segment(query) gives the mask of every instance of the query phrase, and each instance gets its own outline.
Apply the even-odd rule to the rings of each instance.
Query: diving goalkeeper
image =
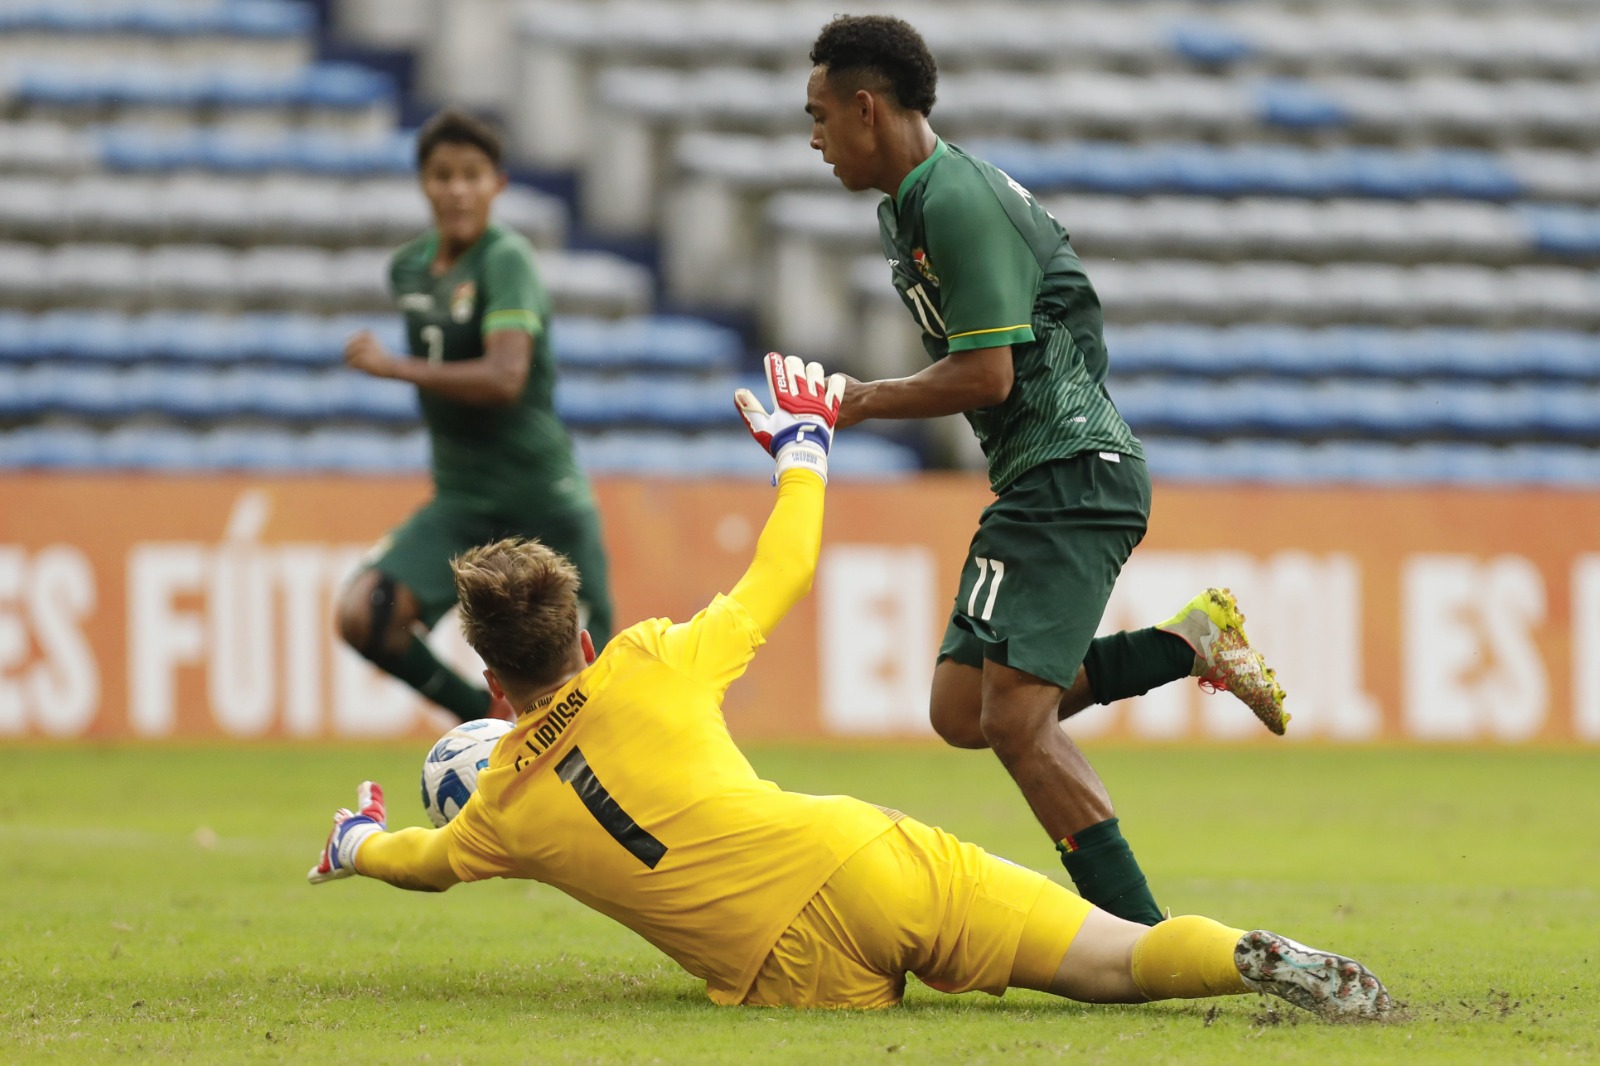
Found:
[[[720,703],[772,630],[809,589],[818,560],[829,450],[844,382],[815,365],[771,354],[766,366],[775,408],[769,412],[745,389],[734,399],[753,435],[777,460],[777,499],[745,576],[686,623],[651,619],[618,633],[600,656],[577,621],[576,574],[566,559],[534,541],[504,540],[471,550],[453,562],[464,633],[486,664],[490,690],[521,711],[461,812],[444,828],[386,831],[381,788],[364,782],[355,812],[342,810],[309,879],[314,883],[360,874],[413,890],[442,891],[460,882],[507,876],[542,881],[629,927],[705,982],[711,1000],[724,1005],[873,1008],[898,1004],[909,972],[942,992],[1030,988],[1088,1002],[1129,1002],[1264,992],[1329,1017],[1372,1018],[1386,1013],[1390,999],[1379,980],[1357,962],[1263,931],[1247,932],[1198,916],[1175,916],[1150,927],[1112,916],[1044,877],[899,813],[847,797],[793,794],[759,778],[725,729]]]

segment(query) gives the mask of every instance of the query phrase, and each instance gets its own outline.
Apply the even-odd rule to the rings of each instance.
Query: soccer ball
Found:
[[[512,729],[511,723],[499,719],[488,718],[465,722],[452,728],[437,741],[426,757],[421,771],[421,795],[424,808],[435,826],[443,827],[463,808],[475,790],[478,773],[488,766],[490,756],[500,738]]]

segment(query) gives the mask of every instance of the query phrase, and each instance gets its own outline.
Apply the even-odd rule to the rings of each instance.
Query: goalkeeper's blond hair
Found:
[[[463,636],[488,666],[505,682],[521,687],[534,687],[555,680],[572,655],[579,633],[578,592],[581,583],[578,571],[569,560],[537,540],[513,537],[476,547],[451,560]]]

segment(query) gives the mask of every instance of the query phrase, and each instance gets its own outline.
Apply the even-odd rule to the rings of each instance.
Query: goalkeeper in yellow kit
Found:
[[[654,618],[621,631],[599,656],[578,623],[576,570],[564,558],[535,541],[504,540],[471,550],[453,562],[464,634],[483,659],[490,690],[521,711],[513,729],[500,740],[472,798],[444,828],[386,831],[382,792],[371,781],[361,785],[356,812],[342,809],[310,879],[314,883],[360,874],[411,889],[441,891],[463,881],[509,876],[543,881],[634,930],[702,980],[716,1004],[871,1008],[898,1004],[909,972],[943,992],[1032,988],[1094,1003],[1266,992],[1327,1016],[1363,1018],[1384,1015],[1390,1000],[1380,981],[1357,962],[1264,931],[1244,932],[1198,916],[1175,916],[1150,927],[1112,916],[1044,877],[891,810],[843,796],[820,797],[788,792],[760,779],[729,736],[720,708],[725,693],[783,617],[809,590],[819,554],[828,454],[844,383],[816,365],[772,355],[766,361],[774,411],[742,389],[735,400],[752,434],[777,460],[777,500],[745,576],[686,623]]]

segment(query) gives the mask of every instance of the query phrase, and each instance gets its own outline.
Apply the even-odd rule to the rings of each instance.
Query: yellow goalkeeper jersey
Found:
[[[727,732],[720,705],[728,685],[741,675],[764,639],[760,625],[740,600],[721,595],[686,624],[650,619],[615,636],[593,665],[532,707],[499,743],[472,799],[446,829],[450,866],[463,881],[500,876],[540,880],[628,926],[706,982],[713,1001],[739,1003],[781,933],[843,862],[900,816],[847,796],[820,797],[788,792],[760,779]],[[821,485],[798,487],[821,507]]]

